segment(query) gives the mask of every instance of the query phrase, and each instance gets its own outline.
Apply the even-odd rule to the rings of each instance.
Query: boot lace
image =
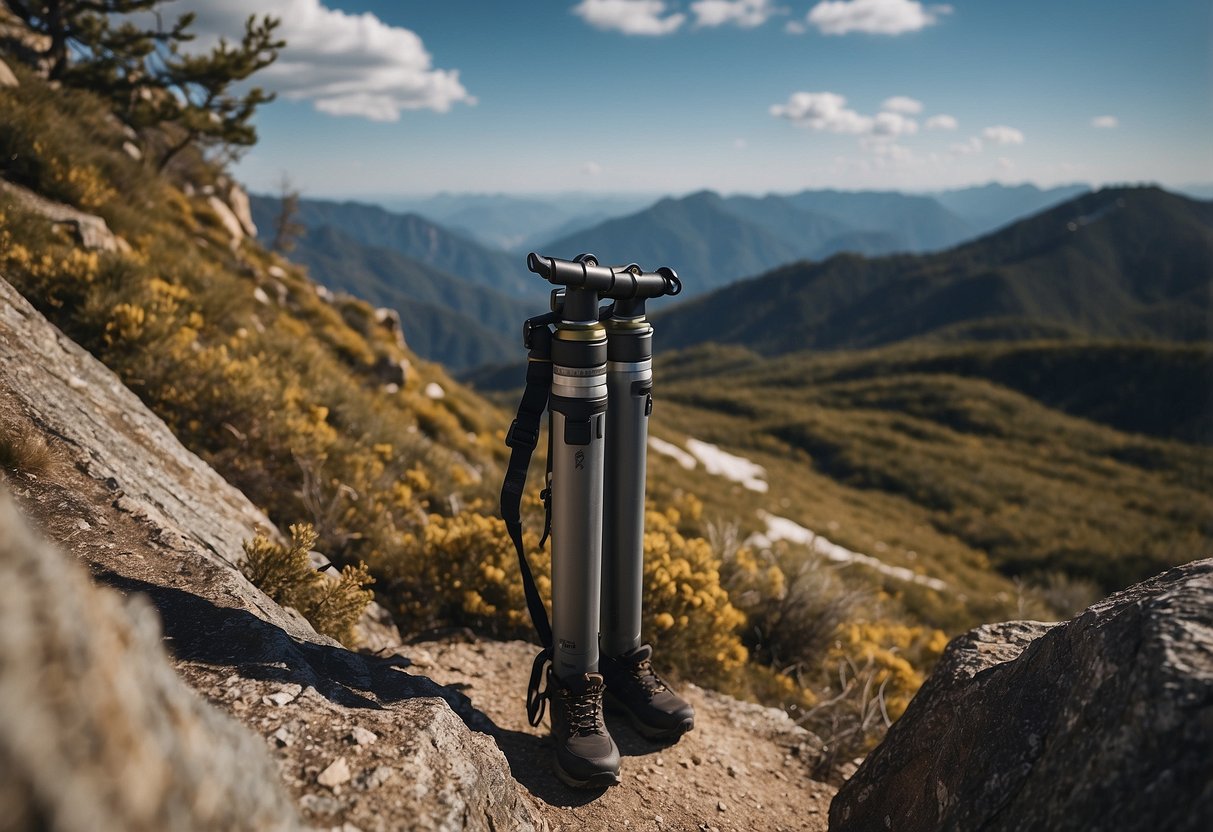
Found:
[[[573,693],[566,689],[560,690],[560,695],[565,702],[571,734],[582,736],[600,733],[599,716],[602,698],[602,692],[600,687],[593,687],[579,695]]]
[[[667,685],[655,671],[652,666],[650,658],[645,658],[634,664],[630,665],[629,671],[635,684],[639,686],[646,695],[650,696],[667,689]]]

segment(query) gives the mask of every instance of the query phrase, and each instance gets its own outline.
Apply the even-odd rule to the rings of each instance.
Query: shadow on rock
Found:
[[[409,659],[397,656],[383,658],[355,653],[340,646],[296,640],[280,627],[240,608],[225,607],[185,590],[166,587],[104,571],[95,578],[124,593],[138,593],[147,597],[159,612],[167,646],[178,661],[230,667],[246,678],[311,687],[328,700],[341,707],[378,709],[388,704],[412,698],[427,697],[443,699],[468,727],[491,737],[507,759],[512,776],[533,796],[552,806],[584,806],[601,797],[603,790],[571,789],[558,780],[552,769],[552,738],[500,728],[455,685],[442,686],[424,676],[408,674]],[[668,746],[645,739],[625,719],[612,715],[607,722],[623,757],[636,757],[661,751]]]
[[[277,626],[239,608],[223,607],[188,591],[162,586],[104,571],[95,578],[124,593],[138,593],[147,597],[159,612],[168,650],[180,661],[232,667],[247,678],[311,687],[334,704],[344,707],[379,709],[386,704],[419,697],[442,698],[470,729],[492,735],[497,729],[490,719],[472,705],[467,696],[452,687],[442,686],[425,677],[408,674],[409,659],[397,656],[382,658],[355,653],[337,645],[299,641]]]

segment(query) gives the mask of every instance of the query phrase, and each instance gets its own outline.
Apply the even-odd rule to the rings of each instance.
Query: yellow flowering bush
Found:
[[[399,620],[418,630],[440,626],[465,626],[502,636],[530,636],[532,632],[515,551],[501,519],[470,511],[450,517],[433,514],[420,529],[402,535],[398,549],[375,564],[390,588],[392,609]],[[536,552],[538,537],[533,531],[526,531],[524,539],[537,587],[546,604],[551,600],[550,559],[546,553]]]
[[[835,672],[839,665],[848,659],[858,665],[869,666],[874,674],[874,682],[883,692],[885,709],[891,721],[899,718],[924,680],[922,667],[933,665],[947,645],[947,637],[941,630],[886,620],[852,622],[841,628],[838,639],[824,661],[827,671]]]
[[[243,544],[246,559],[240,566],[251,582],[280,604],[294,608],[308,620],[318,632],[336,639],[352,649],[358,645],[356,626],[363,612],[375,595],[365,587],[375,582],[364,564],[348,565],[341,570],[340,578],[334,579],[316,570],[312,565],[309,554],[316,541],[316,534],[310,525],[298,524],[290,526],[291,542],[289,546],[278,545],[260,533]]]
[[[676,509],[665,512],[647,511],[646,516],[644,567],[644,602],[643,631],[659,653],[662,666],[705,684],[721,684],[733,681],[747,660],[748,654],[737,633],[746,617],[730,603],[729,594],[721,584],[718,560],[710,544],[702,538],[684,537],[677,529],[678,513]]]

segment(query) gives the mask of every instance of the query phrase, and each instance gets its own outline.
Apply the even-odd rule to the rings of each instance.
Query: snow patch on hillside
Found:
[[[685,450],[669,442],[651,436],[648,441],[650,449],[672,458],[684,469],[693,470],[698,464],[702,464],[707,473],[723,477],[737,483],[750,490],[761,493],[767,493],[769,486],[765,479],[766,473],[765,468],[743,457],[726,452],[717,446],[694,438],[687,438]]]
[[[693,470],[697,463],[693,456],[674,444],[650,435],[648,441],[649,447],[657,452],[672,458],[682,467],[687,470]]]
[[[871,556],[855,552],[832,542],[820,535],[791,520],[760,511],[760,518],[767,524],[766,532],[753,534],[746,541],[747,546],[760,549],[770,548],[774,543],[781,540],[807,546],[831,561],[846,564],[858,563],[867,566],[884,575],[905,581],[917,583],[939,591],[945,591],[948,585],[941,580],[916,573],[907,568],[889,565]]]
[[[762,493],[767,492],[769,487],[765,479],[766,473],[765,468],[745,458],[725,452],[717,446],[694,438],[687,438],[687,450],[703,464],[708,473],[721,476],[738,483],[750,490]]]

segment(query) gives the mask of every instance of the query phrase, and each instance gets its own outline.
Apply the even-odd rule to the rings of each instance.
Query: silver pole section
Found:
[[[605,328],[597,321],[597,294],[591,291],[570,288],[566,293],[561,321],[557,325],[552,347],[553,377],[549,403],[552,446],[551,500],[552,512],[552,559],[553,667],[558,676],[568,678],[598,670],[598,629],[600,617],[604,455],[607,405]]]
[[[603,552],[603,590],[600,647],[605,655],[617,656],[640,646],[643,585],[643,543],[646,482],[648,418],[652,408],[651,327],[642,314],[637,317],[621,317],[618,313],[606,322],[608,349],[607,379],[608,403],[606,431],[605,500]]]

